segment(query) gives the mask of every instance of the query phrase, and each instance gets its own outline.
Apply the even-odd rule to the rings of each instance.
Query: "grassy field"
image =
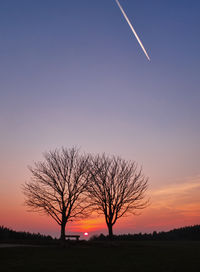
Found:
[[[28,247],[6,248],[0,248],[0,271],[4,272],[17,271],[23,272],[42,271],[63,271],[69,271],[94,272],[99,271],[104,272],[109,271],[132,271],[136,272],[155,271],[163,272],[174,271],[180,272],[187,271],[199,271],[200,265],[200,242],[188,242],[152,241],[140,242],[119,242],[107,243],[103,242],[95,243],[88,243],[72,244],[66,248],[61,248],[52,246],[46,247]]]

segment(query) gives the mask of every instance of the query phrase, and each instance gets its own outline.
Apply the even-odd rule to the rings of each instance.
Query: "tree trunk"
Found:
[[[65,229],[66,223],[62,222],[61,227],[61,233],[60,240],[65,241]]]
[[[113,228],[112,224],[108,224],[108,226],[109,238],[112,239],[113,235]]]

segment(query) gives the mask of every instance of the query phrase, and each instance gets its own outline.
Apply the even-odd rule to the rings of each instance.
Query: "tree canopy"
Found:
[[[65,240],[65,227],[67,222],[77,219],[86,215],[87,211],[87,203],[85,193],[88,182],[88,165],[89,155],[80,155],[78,149],[74,148],[68,149],[62,148],[60,151],[58,150],[51,151],[44,154],[44,161],[35,163],[34,167],[29,167],[32,175],[31,181],[27,182],[23,187],[23,192],[26,198],[25,203],[30,209],[30,210],[44,213],[52,217],[61,227],[61,239]]]

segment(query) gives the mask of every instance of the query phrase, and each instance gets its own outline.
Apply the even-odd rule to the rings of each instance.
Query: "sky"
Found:
[[[166,230],[181,226],[200,224],[200,106],[199,78],[200,62],[200,19],[199,15],[200,0],[121,0],[120,2],[152,61],[148,61],[114,0],[17,0],[0,0],[0,148],[0,224],[18,230],[25,230],[54,235],[59,235],[59,227],[50,218],[26,211],[21,186],[24,182],[30,180],[30,173],[27,166],[41,160],[44,152],[56,148],[78,146],[85,152],[120,155],[125,159],[135,161],[143,167],[143,172],[149,179],[148,195],[151,199],[151,205],[143,211],[140,216],[131,216],[121,219],[114,228],[115,233],[149,232],[155,230]],[[67,231],[81,233],[87,230],[90,234],[106,232],[104,220],[100,217],[93,218],[67,225]]]

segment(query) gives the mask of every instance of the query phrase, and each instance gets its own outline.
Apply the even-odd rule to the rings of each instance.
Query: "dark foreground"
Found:
[[[34,271],[52,271],[56,272],[61,271],[73,271],[90,272],[99,271],[103,272],[108,271],[132,271],[137,272],[154,271],[164,272],[175,271],[179,272],[188,271],[199,271],[200,263],[200,242],[196,242],[182,241],[178,242],[162,241],[141,241],[136,242],[115,242],[111,243],[107,242],[89,243],[73,243],[65,248],[60,248],[55,246],[27,247],[0,248],[0,271],[4,272],[11,271],[29,272]]]

